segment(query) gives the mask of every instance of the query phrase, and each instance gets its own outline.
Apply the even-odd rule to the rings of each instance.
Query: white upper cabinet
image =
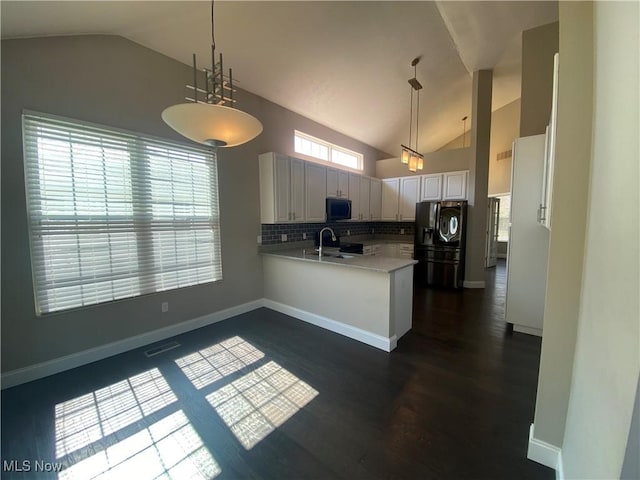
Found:
[[[261,223],[282,223],[301,222],[305,221],[305,161],[270,152],[259,155],[260,196],[261,204]]]
[[[359,220],[365,221],[370,219],[370,179],[361,175],[359,185],[359,196],[360,216]]]
[[[381,220],[382,196],[382,180],[374,178],[370,178],[370,201],[369,210],[370,214],[369,219],[372,220]]]
[[[326,217],[325,212],[326,186],[326,177],[327,171],[326,167],[315,163],[305,162],[305,221],[310,222],[324,222]]]
[[[382,180],[330,167],[314,162],[310,162],[272,152],[259,155],[261,223],[266,224],[305,222],[326,222],[326,197],[349,198],[352,203],[352,221],[367,221],[382,220],[384,188]],[[399,210],[401,188],[407,202],[413,205],[401,213],[406,220],[413,218],[415,207],[413,179],[406,180],[393,178],[394,185],[391,194],[387,193],[387,207],[391,212],[388,220],[399,220],[401,214]]]
[[[421,201],[437,201],[441,200],[442,196],[442,186],[443,178],[442,174],[431,174],[427,175],[422,175],[421,178],[422,185],[421,186]]]
[[[443,187],[442,200],[467,200],[467,183],[468,171],[459,171],[455,172],[447,172],[443,174]]]
[[[360,210],[360,175],[352,173],[349,173],[349,200],[351,200],[351,219],[355,221],[360,220],[361,211]]]
[[[345,171],[333,168],[327,168],[327,197],[348,198],[349,186],[349,174]]]
[[[289,222],[291,218],[290,197],[291,192],[290,169],[290,160],[287,156],[269,152],[259,156],[260,191],[261,205],[261,223],[284,223]]]
[[[411,177],[401,177],[400,182],[399,207],[398,212],[398,219],[401,221],[414,221],[415,219],[416,204],[419,200],[420,182],[420,177],[416,176]]]
[[[389,178],[382,180],[382,201],[381,205],[382,211],[381,216],[381,220],[397,221],[398,219],[399,196],[400,188],[400,178]]]
[[[290,158],[291,166],[291,216],[290,221],[295,222],[303,222],[305,219],[305,163],[301,160],[293,158]]]
[[[434,174],[421,175],[420,201],[460,200],[467,200],[468,192],[467,187],[468,171],[456,171]]]

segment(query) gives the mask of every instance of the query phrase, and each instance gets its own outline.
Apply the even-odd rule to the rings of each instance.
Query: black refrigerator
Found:
[[[416,204],[416,219],[414,256],[418,263],[415,269],[415,278],[420,285],[439,287],[462,288],[464,280],[466,236],[467,208],[467,201],[443,201],[439,202],[421,202]]]

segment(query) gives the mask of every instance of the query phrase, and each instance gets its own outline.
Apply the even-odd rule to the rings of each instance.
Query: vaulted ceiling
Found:
[[[520,97],[521,31],[556,21],[558,17],[557,2],[519,1],[495,2],[306,1],[217,1],[215,5],[215,37],[218,50],[223,52],[226,66],[232,66],[238,86],[395,156],[399,155],[399,144],[408,142],[409,126],[410,88],[406,80],[413,77],[412,58],[423,56],[417,67],[417,76],[424,88],[421,92],[419,150],[425,153],[439,148],[462,133],[462,118],[471,114],[471,87],[473,70],[494,69],[493,108],[497,109]],[[209,2],[165,1],[43,1],[3,1],[1,5],[2,38],[82,34],[111,34],[120,35],[186,64],[191,64],[191,54],[195,52],[204,67],[210,55],[211,31]]]

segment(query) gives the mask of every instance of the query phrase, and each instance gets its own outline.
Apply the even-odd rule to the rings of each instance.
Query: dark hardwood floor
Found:
[[[415,288],[413,329],[400,340],[397,350],[389,354],[264,308],[175,338],[182,346],[149,358],[142,354],[146,347],[2,392],[2,478],[115,478],[119,479],[248,478],[283,479],[311,478],[508,479],[553,479],[554,471],[526,459],[528,431],[533,415],[541,340],[527,335],[509,333],[503,320],[505,286],[504,264],[487,272],[487,289],[456,291]],[[60,473],[37,471],[53,467],[36,461],[59,463],[65,470]]]

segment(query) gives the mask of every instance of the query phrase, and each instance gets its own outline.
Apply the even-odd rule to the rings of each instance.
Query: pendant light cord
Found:
[[[413,87],[411,87],[410,102],[410,123],[409,128],[410,132],[409,137],[409,146],[411,149],[412,145],[412,132],[413,112]]]
[[[212,0],[211,3],[211,36],[213,49],[215,50],[215,43],[214,24],[214,0]]]
[[[419,124],[419,115],[420,99],[419,101],[420,94],[420,90],[418,90],[417,93],[416,117],[416,146],[415,151],[418,152],[418,138],[419,132],[418,128]],[[414,78],[417,78],[417,62],[414,66]]]

